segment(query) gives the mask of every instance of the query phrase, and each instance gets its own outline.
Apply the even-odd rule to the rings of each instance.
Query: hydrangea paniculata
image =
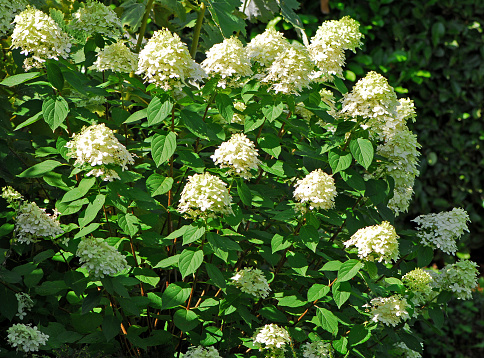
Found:
[[[218,215],[229,215],[233,213],[231,206],[232,199],[226,187],[226,183],[217,177],[207,172],[202,174],[197,174],[188,177],[188,181],[182,192],[178,207],[179,212],[195,219],[199,217],[205,218],[208,217],[215,217]]]
[[[76,254],[79,258],[80,263],[82,263],[82,267],[84,268],[96,278],[102,278],[105,276],[113,276],[126,269],[129,268],[125,256],[121,254],[118,250],[110,245],[101,238],[86,237],[82,239],[78,246]]]
[[[260,269],[246,268],[239,271],[231,278],[236,286],[240,288],[241,291],[252,295],[258,298],[266,298],[271,290],[267,281],[263,273]]]
[[[303,358],[333,358],[333,353],[332,355],[333,350],[331,345],[329,342],[316,341],[312,342],[307,342],[302,346]]]
[[[82,6],[73,14],[73,18],[69,25],[75,30],[84,32],[89,36],[93,36],[98,33],[111,38],[119,38],[122,30],[122,25],[120,20],[114,11],[109,7],[97,1],[92,0],[88,0],[86,4]]]
[[[212,347],[208,347],[198,346],[196,347],[192,346],[190,347],[189,347],[183,358],[222,358],[216,348]]]
[[[410,317],[407,311],[408,305],[406,299],[398,295],[394,295],[389,297],[381,297],[375,298],[371,300],[371,308],[370,312],[372,316],[372,321],[377,322],[381,322],[388,326],[396,326],[402,321],[409,319]]]
[[[115,72],[126,73],[134,72],[137,70],[138,62],[138,56],[129,49],[121,40],[105,47],[97,54],[97,58],[92,67],[100,72],[108,70]]]
[[[10,33],[13,28],[12,22],[16,15],[22,11],[27,7],[28,3],[26,0],[0,0],[0,9],[2,9],[0,12],[0,37],[3,37],[9,33]]]
[[[248,179],[252,177],[251,170],[257,170],[260,163],[257,151],[253,142],[248,139],[244,134],[238,133],[232,135],[230,139],[219,146],[211,157],[216,165],[218,165],[222,168],[229,168],[231,173],[242,177]]]
[[[23,292],[19,292],[15,294],[18,304],[18,312],[16,315],[21,321],[27,314],[27,312],[31,310],[34,305],[34,303],[29,294]]]
[[[244,125],[245,121],[245,116],[242,114],[241,114],[234,112],[231,122],[234,123],[242,125]],[[242,112],[246,109],[246,106],[244,102],[238,101],[234,103],[234,108],[239,111]]]
[[[443,267],[436,279],[438,285],[441,289],[453,292],[458,299],[472,299],[472,289],[477,288],[477,280],[479,272],[477,268],[478,266],[475,262],[468,260],[461,260],[453,264],[449,264]]]
[[[376,260],[380,262],[384,261],[386,263],[397,260],[399,256],[399,249],[398,236],[393,226],[388,221],[384,221],[380,224],[362,228],[352,235],[350,239],[343,244],[347,247],[354,246],[358,249],[358,257],[363,260],[368,261],[372,261]]]
[[[259,347],[260,350],[266,349],[269,350],[279,350],[283,352],[285,351],[285,346],[290,343],[291,339],[287,330],[275,324],[268,324],[263,327],[257,329],[256,334],[253,338],[254,344]]]
[[[263,33],[256,36],[248,43],[246,48],[248,56],[253,62],[257,62],[263,67],[268,67],[273,63],[277,56],[290,46],[290,44],[281,32],[279,32],[272,28],[267,28]]]
[[[39,208],[36,203],[23,202],[19,207],[16,218],[15,229],[16,238],[19,243],[24,243],[28,244],[36,242],[38,238],[42,237],[49,238],[53,238],[64,233],[57,218],[58,213],[54,211],[53,215],[47,214],[44,209]]]
[[[300,202],[301,205],[297,204],[296,208],[303,211],[306,204],[308,205],[310,210],[317,209],[322,209],[326,210],[331,209],[334,205],[334,200],[337,194],[335,183],[333,177],[329,175],[320,169],[316,169],[310,173],[304,178],[297,181],[295,185],[294,196],[296,200]]]
[[[27,352],[35,352],[39,350],[39,347],[45,345],[49,339],[49,335],[45,334],[38,330],[36,326],[32,327],[31,325],[19,324],[15,324],[7,330],[7,339],[9,344],[18,351]]]
[[[2,188],[2,198],[3,198],[11,205],[23,199],[22,195],[10,186],[7,186]]]
[[[418,223],[418,232],[417,236],[421,239],[421,243],[432,248],[438,248],[447,253],[448,254],[454,254],[457,250],[456,240],[458,240],[463,235],[465,231],[469,232],[467,224],[470,220],[466,211],[461,208],[455,208],[450,211],[435,214],[421,215],[411,221]]]
[[[417,268],[405,274],[402,278],[402,281],[409,291],[413,293],[413,298],[410,300],[416,305],[424,304],[425,303],[433,298],[432,292],[433,292],[432,288],[435,287],[435,281],[433,276],[428,270],[424,270],[420,268]]]

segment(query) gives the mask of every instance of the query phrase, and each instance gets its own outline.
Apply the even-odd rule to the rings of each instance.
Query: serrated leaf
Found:
[[[1,82],[0,81],[0,85],[3,85],[8,87],[12,87],[20,84],[25,82],[29,80],[40,76],[42,74],[39,72],[31,72],[27,73],[24,73],[11,76],[8,77]]]
[[[364,192],[366,188],[365,186],[365,182],[361,174],[356,171],[352,169],[347,169],[347,170],[340,172],[340,174],[343,179],[349,186],[355,190]]]
[[[176,134],[173,132],[169,132],[167,136],[159,135],[154,135],[151,144],[151,150],[153,159],[157,167],[158,167],[170,158],[174,153],[176,149]]]
[[[90,202],[85,211],[84,217],[80,217],[79,219],[79,223],[80,227],[84,227],[95,219],[99,211],[102,209],[105,202],[105,195],[99,193],[91,204]]]
[[[42,105],[42,111],[45,122],[49,125],[54,132],[64,121],[66,119],[69,112],[68,104],[64,98],[60,96],[46,98]]]
[[[209,263],[205,263],[205,266],[207,270],[207,272],[210,278],[215,285],[220,288],[226,288],[226,282],[224,277],[222,273],[219,268],[215,265]]]
[[[161,298],[162,302],[161,310],[164,310],[176,307],[182,304],[189,298],[191,290],[191,286],[189,284],[182,282],[178,282],[176,283],[171,283],[166,289],[163,293]]]
[[[156,173],[154,173],[147,178],[146,183],[147,188],[151,194],[152,197],[164,194],[168,192],[172,187],[174,180],[170,177],[166,177]]]
[[[146,5],[143,2],[139,3],[135,0],[129,0],[122,3],[120,7],[124,9],[120,19],[123,25],[128,25],[131,29],[131,31],[136,32],[141,24],[143,15],[144,14]]]
[[[61,70],[54,61],[50,60],[46,62],[47,77],[49,81],[58,91],[62,91],[62,90],[64,86],[64,78]]]
[[[220,30],[225,38],[229,38],[236,33],[241,32],[245,35],[246,34],[245,27],[245,21],[238,16],[234,15],[234,11],[240,7],[240,0],[206,0],[208,6],[207,7],[211,14],[214,21],[218,26]]]
[[[215,99],[216,105],[218,110],[220,114],[224,119],[230,123],[232,119],[234,112],[233,102],[231,98],[227,95],[223,93],[218,93]]]
[[[328,160],[333,172],[333,174],[335,174],[340,171],[346,170],[351,165],[352,161],[352,157],[351,153],[344,152],[338,149],[334,149],[328,152]]]
[[[319,270],[322,271],[338,271],[342,265],[341,261],[335,260],[334,261],[330,261],[323,265],[323,267]]]
[[[278,158],[281,153],[282,149],[280,144],[280,140],[276,135],[269,133],[270,134],[265,134],[261,136],[258,140],[259,145],[263,151],[276,158]]]
[[[320,299],[325,296],[329,293],[330,289],[327,285],[319,284],[313,284],[309,289],[307,293],[307,297],[308,301],[312,302]]]
[[[333,299],[336,304],[339,308],[348,300],[351,294],[351,285],[347,282],[339,282],[337,281],[333,284],[332,289]]]
[[[183,234],[183,245],[187,245],[198,240],[199,239],[204,235],[206,230],[205,226],[192,223],[192,224],[188,226],[186,230]]]
[[[125,214],[121,213],[119,214],[118,215],[118,224],[123,231],[125,233],[132,237],[135,236],[138,231],[140,226],[138,218],[137,218],[134,214],[130,213]]]
[[[38,113],[28,119],[17,126],[14,130],[15,131],[16,131],[27,126],[36,122],[41,119],[43,114],[42,112],[38,112]]]
[[[338,320],[336,316],[330,311],[324,308],[317,308],[316,315],[319,321],[321,327],[325,330],[330,333],[334,336],[336,336],[338,332]]]
[[[204,139],[208,139],[208,130],[206,124],[200,115],[194,112],[185,109],[181,111],[180,115],[182,119],[188,130],[197,136]]]
[[[56,168],[62,165],[64,165],[63,164],[57,161],[51,160],[46,160],[33,166],[27,169],[18,175],[16,176],[23,178],[33,178],[40,177]]]
[[[273,254],[278,251],[284,250],[285,249],[291,246],[292,244],[281,235],[279,234],[275,234],[272,239],[271,242],[271,249]]]
[[[282,113],[284,108],[284,103],[282,102],[276,102],[278,103],[274,103],[268,104],[262,107],[262,112],[268,121],[271,122],[278,118]]]
[[[203,262],[204,255],[202,250],[198,250],[190,248],[186,248],[188,249],[184,249],[180,255],[178,265],[179,270],[182,275],[182,279],[191,274],[195,273],[200,266]]]
[[[359,271],[364,265],[361,261],[354,259],[350,259],[342,264],[338,271],[338,281],[341,282],[347,281],[353,278]]]
[[[238,180],[237,183],[237,192],[243,204],[248,205],[246,206],[251,206],[252,202],[252,195],[249,188],[248,187],[243,181],[244,180]]]
[[[350,143],[350,150],[354,157],[356,161],[360,164],[367,170],[371,164],[373,160],[374,154],[374,149],[372,144],[369,140],[361,138],[356,138],[358,139],[353,139]]]
[[[147,108],[145,108],[143,109],[138,111],[130,115],[123,123],[124,124],[129,124],[137,122],[147,117]]]
[[[199,322],[197,314],[193,311],[182,308],[183,309],[178,309],[175,313],[173,319],[174,325],[184,332],[187,332],[193,329],[198,326]]]
[[[77,187],[72,189],[65,194],[64,195],[61,201],[62,202],[70,202],[81,198],[85,195],[87,194],[90,189],[94,184],[97,178],[93,177],[89,177],[91,178],[83,178],[79,183]]]
[[[208,242],[214,251],[215,255],[217,256],[226,262],[228,258],[229,251],[242,251],[242,250],[238,243],[237,243],[228,237],[223,237],[215,233],[211,232],[207,232],[206,236]]]
[[[163,122],[170,114],[173,108],[173,104],[170,99],[163,100],[158,97],[154,97],[149,104],[147,108],[147,115],[148,123],[150,126],[158,124]]]
[[[310,225],[306,225],[302,227],[299,234],[299,237],[306,247],[307,247],[314,252],[316,252],[317,246],[319,242],[319,234],[317,230],[314,226]]]
[[[355,325],[355,326],[351,328],[350,332],[348,335],[348,342],[351,346],[355,346],[363,343],[367,341],[371,336],[371,332],[363,325]]]

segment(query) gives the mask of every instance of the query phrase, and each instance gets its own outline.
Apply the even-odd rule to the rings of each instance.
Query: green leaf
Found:
[[[369,179],[366,183],[366,187],[365,194],[366,197],[370,198],[370,199],[374,205],[378,205],[386,199],[386,197],[387,183],[382,180]]]
[[[191,290],[191,286],[187,283],[181,282],[177,282],[175,283],[171,283],[162,294],[162,307],[159,309],[163,310],[170,309],[178,306],[182,304],[189,298]]]
[[[97,288],[92,290],[91,290],[87,296],[83,299],[81,314],[85,314],[89,312],[91,312],[91,310],[99,305],[102,297],[102,291],[98,291]]]
[[[337,340],[333,341],[333,346],[337,352],[338,352],[344,355],[345,354],[346,354],[348,350],[347,348],[348,340],[346,337],[342,337]]]
[[[333,172],[333,174],[335,174],[340,171],[346,170],[351,165],[352,161],[352,157],[351,153],[344,152],[338,149],[334,149],[328,152],[328,160]]]
[[[288,322],[286,315],[275,307],[274,305],[266,305],[258,311],[262,317],[266,318],[267,319],[271,322],[278,323],[282,323],[284,324]]]
[[[34,264],[38,264],[54,256],[55,254],[55,253],[52,249],[48,249],[48,250],[42,252],[33,257],[33,262]]]
[[[124,124],[129,124],[137,122],[147,117],[147,108],[145,108],[143,109],[138,111],[130,115],[123,123]]]
[[[178,309],[175,313],[173,319],[174,325],[184,332],[187,332],[193,329],[198,326],[199,322],[197,314],[193,311],[182,308],[183,309]]]
[[[272,252],[273,254],[278,251],[283,250],[291,246],[292,244],[282,235],[275,233],[271,241],[271,246]]]
[[[131,31],[136,32],[141,24],[143,15],[145,11],[146,4],[142,2],[140,4],[135,0],[129,0],[122,3],[120,7],[124,9],[120,19],[123,25],[128,25]]]
[[[330,333],[334,336],[336,336],[338,332],[338,320],[336,316],[330,311],[324,308],[319,308],[318,306],[316,313],[316,315],[322,328]]]
[[[333,81],[336,86],[338,90],[341,94],[344,94],[348,92],[348,90],[344,83],[340,78],[336,77],[335,76]]]
[[[268,134],[263,134],[258,140],[259,145],[263,151],[276,158],[278,158],[281,153],[282,149],[280,143],[280,138],[275,135],[271,133],[266,133]]]
[[[203,120],[201,116],[197,113],[184,109],[179,113],[182,119],[188,130],[194,134],[198,137],[205,139],[209,139],[208,136],[208,132],[206,124]]]
[[[107,342],[108,342],[118,335],[120,331],[120,327],[122,320],[116,316],[112,315],[105,315],[103,319],[102,326],[102,331],[105,337]]]
[[[330,261],[323,265],[323,267],[319,270],[322,271],[338,271],[342,265],[341,261],[335,260],[334,261]]]
[[[91,204],[90,202],[85,211],[84,216],[79,218],[79,223],[80,227],[83,227],[92,222],[96,217],[99,211],[102,209],[105,202],[105,195],[99,193]]]
[[[168,116],[171,112],[173,107],[173,103],[169,98],[162,102],[162,99],[158,97],[154,97],[149,104],[147,108],[147,113],[148,125],[152,126],[163,122]]]
[[[46,98],[42,105],[42,111],[45,122],[49,125],[54,132],[64,121],[66,119],[69,112],[68,104],[64,98],[60,96]]]
[[[36,122],[41,119],[43,114],[42,112],[38,112],[38,113],[28,119],[17,126],[14,130],[15,131],[16,131],[27,126]]]
[[[17,174],[18,177],[27,178],[33,178],[40,177],[56,168],[62,165],[64,165],[63,164],[57,161],[51,160],[46,160],[33,166],[27,169],[18,175]]]
[[[338,281],[341,282],[347,281],[353,278],[359,271],[364,265],[361,261],[354,259],[350,259],[342,264],[338,271]]]
[[[218,26],[220,30],[225,38],[229,38],[236,33],[241,32],[245,35],[246,34],[245,27],[245,21],[238,16],[234,15],[234,11],[238,9],[240,5],[240,0],[205,0],[208,6],[207,7],[211,14],[214,21]]]
[[[83,334],[87,334],[91,333],[97,329],[103,322],[103,318],[101,313],[90,312],[84,315],[76,313],[71,313],[70,316],[72,325],[76,331]]]
[[[226,282],[224,277],[222,273],[219,268],[215,265],[209,263],[205,263],[205,266],[207,270],[207,272],[212,282],[218,287],[223,289],[226,288]]]
[[[77,188],[72,189],[64,195],[61,201],[62,202],[68,202],[76,200],[81,198],[85,195],[87,194],[90,189],[94,184],[96,182],[96,178],[95,177],[92,177],[88,178],[83,178],[80,182]]]
[[[32,72],[28,73],[24,73],[11,76],[8,77],[1,82],[0,81],[0,85],[3,85],[8,87],[12,87],[20,84],[25,82],[29,80],[40,76],[42,74],[39,72]]]
[[[63,290],[67,289],[68,287],[64,281],[47,281],[43,282],[41,286],[37,286],[35,290],[35,291],[38,295],[45,296],[49,296],[54,295]]]
[[[265,118],[253,118],[247,117],[244,123],[244,133],[254,132],[253,131],[258,128],[265,122]]]
[[[278,118],[282,113],[284,108],[284,103],[280,101],[276,101],[278,102],[271,103],[266,105],[262,107],[262,111],[264,115],[269,122],[271,122]]]
[[[176,134],[173,132],[169,132],[169,134],[165,136],[161,135],[154,135],[151,144],[151,150],[153,159],[157,167],[158,167],[165,162],[170,159],[170,157],[174,154],[176,147]]]
[[[372,143],[368,139],[359,138],[351,140],[350,145],[350,150],[354,157],[356,161],[360,164],[367,170],[371,164],[373,160],[374,153],[374,149]]]
[[[188,226],[186,231],[183,234],[183,245],[187,245],[198,240],[199,239],[204,235],[206,230],[204,225],[200,224],[192,223],[192,224]]]
[[[436,47],[439,43],[441,38],[444,36],[445,32],[445,27],[443,23],[441,22],[437,22],[433,24],[431,29],[432,37],[432,41],[433,47]]]
[[[38,268],[29,273],[24,276],[24,282],[27,287],[30,288],[36,287],[42,278],[43,278],[44,274],[43,270],[40,268]]]
[[[2,300],[0,306],[0,314],[5,317],[10,321],[11,321],[18,311],[18,302],[15,294],[13,291],[2,285],[0,289]]]
[[[363,325],[355,325],[355,326],[351,328],[350,332],[348,335],[348,342],[351,346],[355,346],[363,343],[367,341],[371,336],[371,332]]]
[[[364,192],[366,188],[365,186],[365,182],[361,174],[356,171],[352,169],[347,169],[344,171],[340,172],[340,174],[343,179],[349,186],[355,190],[362,192]]]
[[[248,205],[246,206],[251,206],[252,202],[252,195],[249,188],[248,187],[244,182],[242,179],[241,180],[237,180],[237,192],[243,204]]]
[[[330,289],[327,285],[319,284],[313,284],[309,289],[307,293],[307,297],[308,301],[312,302],[320,299],[325,296],[329,293]]]
[[[218,110],[220,114],[226,121],[230,123],[232,119],[234,112],[233,102],[231,98],[227,95],[223,93],[218,93],[215,99],[216,105]]]
[[[299,235],[299,237],[306,247],[308,247],[311,251],[316,252],[317,247],[319,242],[319,234],[317,230],[314,226],[310,225],[304,225],[301,229]]]
[[[286,254],[288,259],[287,262],[290,268],[299,274],[303,276],[305,276],[308,269],[308,263],[305,256],[302,253],[298,252],[292,252],[290,251]]]
[[[132,237],[136,235],[136,234],[139,230],[140,224],[138,219],[134,214],[130,213],[124,214],[119,212],[118,217],[118,224],[125,234],[126,234]]]
[[[412,350],[421,354],[423,353],[423,350],[419,340],[416,335],[412,334],[410,334],[402,330],[398,331],[398,335],[405,344],[409,348]]]
[[[92,223],[87,226],[82,228],[74,237],[74,239],[81,238],[79,237],[84,237],[91,233],[99,228],[100,224],[98,223]]]
[[[58,91],[62,91],[62,90],[64,86],[64,78],[61,70],[54,61],[50,60],[46,62],[46,64],[47,76],[48,80]]]
[[[200,266],[203,262],[204,255],[202,250],[198,250],[194,248],[188,248],[184,249],[179,258],[179,270],[182,275],[182,279],[191,274],[195,273]]]
[[[434,254],[433,249],[429,247],[420,246],[418,247],[417,256],[417,263],[419,267],[424,267],[430,264],[434,256]]]
[[[445,319],[444,318],[444,314],[441,308],[439,307],[435,307],[428,310],[429,315],[432,320],[437,328],[441,329],[443,327]]]
[[[146,186],[150,193],[152,197],[164,194],[169,191],[172,187],[174,180],[170,177],[166,177],[156,173],[154,173],[147,178],[146,182]]]
[[[228,258],[229,251],[242,251],[241,247],[235,242],[228,237],[223,237],[215,233],[211,232],[207,232],[206,236],[207,240],[214,251],[215,255],[217,256],[226,262]]]
[[[351,285],[347,282],[339,282],[337,281],[333,284],[332,289],[333,299],[336,304],[339,308],[348,300],[351,294]]]

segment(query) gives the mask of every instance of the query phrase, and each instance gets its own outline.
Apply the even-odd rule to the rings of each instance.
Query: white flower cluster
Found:
[[[212,347],[208,347],[198,346],[196,347],[192,346],[190,347],[189,347],[183,358],[222,358],[216,348]]]
[[[290,343],[291,339],[287,330],[275,324],[268,324],[258,329],[255,336],[253,339],[254,344],[259,347],[260,350],[265,349],[271,350],[275,350],[279,349],[283,351],[285,350],[285,345]]]
[[[190,78],[199,81],[206,75],[199,65],[190,56],[187,46],[182,42],[177,34],[172,34],[168,29],[164,28],[156,31],[143,49],[139,54],[139,58],[137,74],[141,74],[148,83],[152,83],[161,88],[167,91],[177,89],[181,89],[184,83]]]
[[[414,296],[411,300],[415,305],[420,305],[425,303],[433,298],[433,292],[432,288],[436,286],[434,278],[430,272],[420,268],[416,268],[403,276],[402,280],[405,286],[412,292]]]
[[[15,324],[7,330],[7,338],[8,342],[12,347],[24,352],[34,352],[38,351],[41,345],[45,345],[49,338],[47,334],[42,333],[36,326],[32,327],[30,325],[20,324]]]
[[[258,158],[258,152],[253,142],[248,139],[244,134],[238,133],[232,135],[230,139],[219,146],[211,157],[216,165],[218,165],[222,168],[229,168],[231,173],[242,177],[248,179],[252,177],[251,170],[257,170],[259,166],[260,162]]]
[[[478,265],[474,262],[469,260],[461,260],[453,264],[448,264],[442,269],[437,277],[437,284],[441,289],[453,292],[458,299],[472,299],[472,290],[477,286],[478,268],[477,270]]]
[[[7,186],[2,188],[2,198],[4,198],[9,204],[13,204],[23,199],[22,195],[10,186]]]
[[[389,297],[380,297],[372,299],[370,303],[372,305],[371,309],[372,321],[377,322],[381,322],[386,325],[396,326],[398,324],[403,320],[411,318],[406,310],[408,306],[406,299],[398,295],[394,295]]]
[[[244,125],[245,121],[245,117],[243,114],[235,113],[234,112],[231,123],[232,122],[233,123]],[[239,111],[242,112],[246,109],[246,106],[244,102],[242,102],[238,101],[234,103],[234,108]]]
[[[83,238],[79,244],[76,254],[80,259],[80,262],[83,263],[82,267],[87,269],[95,278],[102,278],[105,276],[112,276],[128,268],[129,268],[125,256],[120,253],[117,249],[111,246],[101,238],[94,238],[91,237],[87,238]]]
[[[199,217],[205,218],[208,217],[215,217],[221,214],[228,215],[233,213],[231,206],[232,198],[229,193],[224,182],[220,179],[208,173],[198,174],[188,177],[188,182],[183,189],[178,207],[178,211],[195,219]]]
[[[13,28],[12,21],[16,15],[25,9],[28,4],[27,0],[0,0],[0,8],[2,9],[0,12],[0,37],[7,35]]]
[[[304,204],[308,204],[310,210],[317,209],[322,209],[326,210],[331,209],[334,205],[334,200],[337,194],[335,183],[333,177],[329,175],[320,169],[316,169],[310,173],[304,178],[297,181],[295,185],[294,197],[302,204],[296,207],[297,210],[304,211]]]
[[[463,235],[465,231],[469,232],[467,224],[470,220],[466,211],[461,208],[455,208],[450,211],[436,214],[421,215],[412,221],[416,222],[419,226],[417,236],[421,239],[421,243],[432,248],[438,248],[447,253],[448,254],[454,254],[457,250],[456,240],[458,240]]]
[[[28,6],[27,8],[15,17],[14,22],[16,24],[12,36],[12,48],[21,48],[21,54],[27,55],[31,54],[33,56],[24,60],[24,69],[28,70],[33,67],[39,67],[48,59],[54,59],[58,60],[58,57],[67,58],[70,51],[71,45],[69,37],[62,30],[51,17],[32,7]]]
[[[64,233],[57,218],[58,213],[55,210],[52,216],[46,213],[44,209],[39,208],[36,203],[23,202],[20,206],[17,212],[15,227],[15,232],[18,242],[29,244],[37,241],[38,237],[48,237],[53,238]]]
[[[106,181],[111,181],[115,179],[120,179],[119,175],[114,170],[104,167],[107,165],[115,165],[120,166],[123,171],[127,168],[127,164],[134,164],[134,158],[122,144],[116,138],[112,130],[107,127],[103,124],[93,125],[84,128],[79,134],[75,134],[72,140],[65,145],[69,149],[68,156],[76,158],[75,165],[82,165],[89,164],[93,169],[85,175],[89,176],[93,175],[99,177]]]
[[[361,228],[349,238],[351,239],[343,243],[347,248],[351,246],[356,246],[358,250],[358,257],[363,260],[368,261],[378,260],[379,263],[383,261],[386,263],[397,260],[399,256],[399,244],[397,239],[399,238],[393,226],[389,222],[385,221],[380,224]]]
[[[96,60],[91,68],[93,68],[99,71],[104,71],[109,70],[114,72],[127,73],[133,72],[137,70],[138,62],[138,56],[129,49],[121,40],[117,42],[107,46],[98,53]]]
[[[404,342],[401,342],[394,344],[394,352],[401,358],[421,358],[422,356],[421,354],[408,348],[406,344]],[[420,344],[423,346],[423,343]]]
[[[343,72],[342,68],[345,62],[345,57],[344,50],[350,50],[355,52],[356,48],[362,45],[361,39],[363,36],[359,31],[359,23],[348,16],[346,16],[339,20],[326,21],[319,27],[308,48],[311,58],[320,70],[317,75],[319,81],[332,81],[335,76],[343,78]]]
[[[333,353],[332,355],[333,350],[331,345],[329,342],[316,341],[309,343],[310,342],[305,343],[302,347],[303,353],[303,358],[333,358]]]
[[[246,48],[248,57],[253,61],[259,63],[260,66],[267,67],[271,65],[274,61],[284,50],[291,45],[281,32],[279,32],[272,28],[268,28],[261,34],[259,34],[252,39]]]
[[[209,77],[220,76],[220,80],[218,86],[224,88],[227,86],[236,86],[242,84],[238,81],[243,77],[250,76],[253,74],[249,58],[246,50],[240,40],[235,37],[231,37],[218,44],[213,45],[206,53],[206,59],[200,64]]]
[[[84,32],[89,36],[93,36],[98,33],[111,38],[118,38],[121,33],[122,25],[120,20],[115,13],[110,7],[106,6],[100,2],[92,0],[88,0],[85,6],[80,7],[78,11],[73,14],[73,18],[69,25],[75,30]]]
[[[20,292],[15,294],[18,304],[18,312],[16,315],[21,321],[26,316],[28,311],[30,311],[34,304],[33,300],[31,298],[27,293]]]
[[[241,291],[252,295],[258,298],[266,298],[271,290],[267,281],[263,273],[260,269],[246,268],[239,271],[231,278],[236,286],[240,288]]]

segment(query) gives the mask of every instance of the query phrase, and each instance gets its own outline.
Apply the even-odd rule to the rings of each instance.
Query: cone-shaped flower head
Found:
[[[389,297],[380,297],[372,299],[370,303],[372,304],[371,310],[372,320],[375,322],[381,322],[388,326],[396,326],[402,321],[409,319],[410,317],[406,310],[408,306],[406,299],[398,295],[394,295]]]
[[[19,243],[31,243],[36,242],[38,238],[42,237],[49,238],[53,238],[64,233],[57,218],[57,211],[52,216],[46,213],[44,209],[39,208],[36,203],[23,202],[20,206],[17,212],[15,227],[15,234]]]
[[[266,298],[271,290],[267,281],[263,273],[260,269],[246,268],[239,271],[231,278],[236,286],[240,288],[241,291],[252,295],[258,298]]]
[[[402,281],[409,291],[413,293],[413,296],[411,300],[415,305],[419,305],[424,304],[431,300],[434,296],[438,295],[436,291],[434,295],[432,288],[437,286],[433,276],[429,270],[424,270],[420,268],[417,268],[405,274],[402,278]]]
[[[333,350],[331,345],[329,342],[315,341],[310,343],[309,342],[305,343],[302,347],[303,357],[306,358],[333,358]]]
[[[117,42],[107,46],[98,53],[96,60],[91,68],[101,71],[109,70],[114,72],[127,73],[133,72],[137,70],[138,62],[138,56],[129,49],[121,40]]]
[[[246,47],[248,56],[253,62],[257,62],[261,67],[269,67],[274,61],[284,50],[290,46],[290,44],[281,32],[279,32],[272,28],[267,28],[263,33],[254,37]]]
[[[0,37],[3,37],[11,32],[13,28],[12,22],[17,14],[24,10],[28,4],[27,0],[0,0]]]
[[[2,198],[3,198],[11,205],[23,199],[23,196],[10,186],[7,186],[2,188]]]
[[[15,324],[7,330],[7,339],[9,344],[18,351],[27,352],[35,352],[39,350],[39,347],[45,345],[49,339],[49,335],[45,334],[38,330],[36,326],[32,327],[31,325],[19,324]]]
[[[97,1],[92,0],[88,0],[86,4],[78,9],[78,11],[73,14],[73,18],[69,25],[75,30],[84,32],[89,36],[93,36],[98,33],[111,38],[119,38],[122,31],[122,25],[120,20],[114,11],[109,7]]]
[[[221,76],[218,86],[225,88],[227,86],[237,87],[244,83],[240,80],[244,77],[249,76],[253,74],[247,52],[240,40],[235,37],[231,37],[218,44],[213,45],[206,53],[206,59],[200,64],[209,77]]]
[[[112,276],[128,268],[129,268],[125,256],[120,253],[117,249],[111,246],[101,238],[96,238],[90,237],[88,238],[83,238],[79,244],[76,254],[79,258],[80,263],[83,263],[82,267],[86,269],[96,278],[102,278],[105,276]]]
[[[472,299],[472,291],[477,285],[477,280],[479,272],[477,268],[478,266],[475,262],[468,260],[461,260],[456,263],[446,265],[436,279],[438,285],[441,289],[453,292],[458,299]]]
[[[419,225],[418,230],[418,236],[424,246],[428,246],[432,248],[438,248],[447,253],[448,254],[454,254],[457,250],[456,240],[458,240],[463,235],[465,231],[469,232],[467,224],[470,220],[466,211],[461,208],[455,208],[450,211],[436,214],[421,215],[412,221],[416,222]]]
[[[298,209],[302,209],[307,205],[310,210],[317,209],[322,209],[326,210],[331,209],[334,205],[334,200],[337,194],[335,183],[333,177],[329,175],[320,169],[317,169],[310,173],[304,178],[297,181],[295,185],[294,196],[296,200],[300,202],[302,207],[297,206]]]
[[[97,124],[83,129],[79,134],[75,134],[72,140],[65,145],[69,148],[68,155],[73,158],[76,158],[75,165],[89,165],[94,168],[85,175],[89,176],[93,175],[97,177],[101,176],[106,181],[111,181],[114,179],[119,179],[119,175],[113,170],[106,167],[106,165],[113,165],[120,166],[123,171],[127,168],[127,164],[134,164],[134,158],[120,142],[116,138],[112,130],[107,127],[103,124]]]
[[[291,339],[287,330],[275,324],[268,324],[258,329],[254,338],[253,339],[254,344],[259,347],[260,350],[265,349],[272,350],[276,349],[285,350],[285,346],[289,344]]]
[[[198,174],[188,177],[188,181],[182,192],[177,211],[193,218],[202,217],[202,218],[211,217],[215,217],[218,215],[228,215],[233,213],[231,206],[230,206],[232,199],[226,187],[226,183],[217,177],[208,173]]]
[[[260,163],[257,157],[258,155],[257,151],[253,142],[248,139],[245,134],[237,133],[238,134],[233,134],[229,141],[222,143],[215,151],[211,157],[216,165],[218,165],[222,168],[230,168],[230,170],[233,174],[238,175],[246,179],[252,177],[251,170],[257,170]]]
[[[399,251],[398,236],[393,226],[389,222],[385,221],[380,224],[359,229],[356,233],[351,236],[350,240],[344,242],[345,247],[355,246],[358,250],[358,257],[363,260],[368,261],[372,261],[376,260],[380,262],[384,261],[386,263],[397,260],[399,256]]]
[[[217,349],[213,347],[208,347],[198,346],[196,347],[192,346],[190,347],[189,347],[183,358],[222,358],[219,354],[218,350]]]
[[[12,48],[21,48],[21,54],[33,56],[24,60],[24,68],[28,70],[33,67],[39,67],[48,59],[57,59],[60,57],[67,58],[70,51],[71,45],[69,38],[51,17],[32,7],[28,6],[27,8],[15,17],[14,22],[16,24],[12,36]]]

